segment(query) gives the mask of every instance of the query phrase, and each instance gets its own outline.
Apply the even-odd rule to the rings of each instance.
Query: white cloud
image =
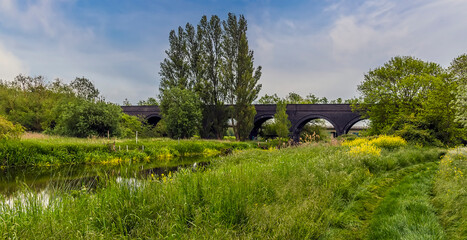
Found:
[[[14,79],[14,77],[21,73],[26,73],[27,69],[23,66],[22,62],[13,54],[5,49],[0,42],[0,79],[9,81],[13,79]]]
[[[467,36],[467,14],[467,2],[451,0],[411,1],[366,1],[356,6],[346,1],[335,2],[323,10],[323,16],[329,19],[325,25],[317,26],[316,19],[312,19],[297,12],[288,19],[282,18],[277,22],[256,22],[250,30],[250,43],[255,51],[256,63],[263,66],[263,90],[261,94],[277,93],[284,96],[289,92],[296,92],[305,95],[309,93],[330,98],[350,98],[357,95],[356,88],[363,79],[363,75],[371,68],[380,66],[392,57],[399,55],[408,55],[417,57],[423,60],[436,62],[446,67],[453,58],[467,51],[465,40]],[[301,26],[299,31],[290,32],[288,26]],[[280,20],[287,24],[279,24]]]

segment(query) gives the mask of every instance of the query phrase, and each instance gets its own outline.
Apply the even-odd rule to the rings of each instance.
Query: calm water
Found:
[[[194,163],[198,166],[206,166],[212,158],[198,157],[184,158],[172,159],[168,161],[156,161],[148,163],[107,165],[101,165],[97,164],[91,165],[72,165],[53,167],[20,167],[0,169],[0,192],[4,197],[8,197],[14,194],[20,190],[27,190],[33,192],[39,193],[51,188],[59,188],[64,186],[68,189],[80,189],[83,187],[90,189],[94,188],[103,179],[109,177],[135,179],[146,179],[152,174],[157,175],[166,174],[177,171],[180,168],[192,168]]]

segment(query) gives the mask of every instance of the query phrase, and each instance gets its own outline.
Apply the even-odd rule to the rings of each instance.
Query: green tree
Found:
[[[170,137],[175,138],[189,138],[198,133],[202,117],[200,100],[196,93],[186,89],[182,89],[175,87],[165,91],[164,97],[161,101],[161,110],[165,124],[166,130]]]
[[[92,102],[84,99],[78,99],[63,105],[62,105],[60,110],[61,114],[57,121],[55,128],[52,132],[61,135],[77,137],[102,136],[107,136],[107,132],[112,136],[119,136],[121,133],[120,122],[122,111],[121,107],[114,104],[108,103],[101,101]]]
[[[362,102],[356,108],[371,120],[369,134],[390,134],[397,133],[407,137],[413,129],[418,134],[429,136],[446,144],[454,144],[458,138],[459,128],[453,121],[455,112],[452,103],[454,97],[453,92],[457,85],[441,66],[435,63],[426,62],[410,57],[395,57],[381,67],[371,70],[365,75],[364,80],[358,89],[362,96]]]
[[[275,104],[281,100],[278,96],[277,94],[269,95],[265,94],[267,95],[262,96],[258,101],[259,104]]]
[[[276,112],[274,116],[274,127],[277,135],[280,139],[287,138],[289,135],[289,130],[291,126],[291,123],[286,112],[286,109],[287,105],[285,102],[281,101],[277,103],[276,108]]]
[[[225,33],[223,43],[223,49],[226,54],[223,68],[224,72],[224,79],[227,90],[227,102],[232,105],[231,119],[233,127],[237,140],[243,140],[247,139],[253,126],[254,118],[256,111],[252,103],[257,98],[262,85],[257,83],[261,76],[261,66],[253,68],[253,51],[249,50],[246,34],[247,28],[247,22],[243,15],[240,15],[238,19],[234,14],[229,13],[227,21],[223,22]]]
[[[202,64],[202,70],[198,70],[197,73],[201,72],[203,75],[196,80],[196,91],[201,99],[203,107],[203,117],[201,133],[201,137],[214,137],[221,139],[227,126],[228,114],[227,110],[224,105],[226,94],[226,88],[223,81],[222,68],[223,58],[222,41],[223,31],[220,18],[214,14],[208,22],[207,16],[203,16],[198,26],[198,32],[200,41],[200,45]],[[198,63],[191,68],[197,69]],[[193,58],[193,62],[196,62],[196,58]]]
[[[99,96],[99,91],[89,79],[83,77],[81,78],[75,78],[75,80],[70,83],[70,87],[77,97],[85,99],[91,101],[97,100]]]
[[[192,84],[189,81],[190,66],[187,60],[187,46],[184,29],[181,27],[178,28],[178,33],[172,30],[169,35],[169,50],[166,50],[165,52],[167,56],[160,65],[160,70],[159,74],[161,77],[159,91],[160,89],[160,98],[162,98],[164,94],[164,91],[172,88],[177,87],[181,89],[190,89]]]
[[[305,103],[303,98],[298,94],[293,92],[289,93],[285,98],[285,102],[286,102],[290,104],[303,104]]]
[[[2,103],[3,112],[8,119],[13,122],[19,123],[25,127],[28,131],[43,131],[43,123],[49,119],[50,106],[53,106],[54,102],[50,101],[52,92],[48,90],[47,84],[42,76],[32,77],[19,75],[10,83],[4,83],[2,84],[5,91],[1,99]]]
[[[136,104],[139,106],[157,106],[159,105],[156,99],[152,97],[150,97],[146,100],[141,100]]]
[[[463,54],[453,60],[449,69],[451,73],[454,77],[458,84],[456,91],[456,98],[454,102],[456,111],[456,121],[462,124],[467,129],[467,54]]]

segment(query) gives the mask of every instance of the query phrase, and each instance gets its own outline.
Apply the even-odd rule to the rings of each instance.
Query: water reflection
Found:
[[[17,167],[0,169],[0,193],[7,199],[20,190],[23,192],[35,192],[37,195],[47,189],[51,189],[78,190],[84,188],[90,190],[94,189],[104,179],[112,178],[127,179],[146,179],[153,175],[157,176],[163,174],[167,175],[170,172],[176,172],[180,168],[193,168],[194,162],[197,169],[206,166],[209,162],[211,158],[199,157],[186,158],[172,159],[168,161],[156,161],[148,163],[107,165],[72,165],[48,167]]]

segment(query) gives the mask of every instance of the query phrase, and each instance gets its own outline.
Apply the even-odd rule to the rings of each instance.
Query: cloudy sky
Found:
[[[248,21],[248,39],[255,58],[255,66],[262,65],[263,73],[260,82],[264,85],[260,95],[277,93],[281,97],[292,91],[304,95],[311,93],[330,99],[341,97],[345,99],[358,96],[356,89],[366,72],[383,64],[394,56],[407,55],[438,63],[446,68],[454,57],[467,52],[467,1],[463,0],[313,0],[204,0],[198,1],[176,0],[0,0],[0,79],[11,80],[18,74],[34,76],[41,75],[50,81],[59,78],[67,82],[83,76],[93,81],[106,99],[121,104],[126,97],[133,103],[156,96],[159,83],[159,66],[165,55],[164,51],[168,48],[168,32],[187,23],[197,24],[202,15],[216,15],[225,20],[228,13],[243,14]]]

